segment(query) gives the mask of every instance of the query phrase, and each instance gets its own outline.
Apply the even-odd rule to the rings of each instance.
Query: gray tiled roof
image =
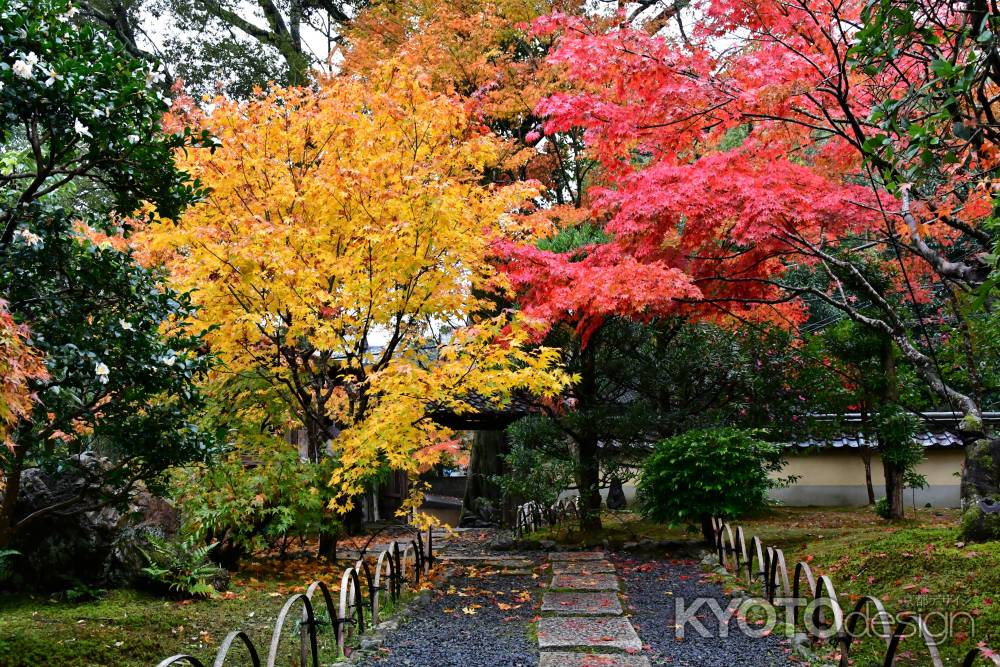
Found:
[[[851,448],[874,447],[876,443],[867,439],[863,434],[843,434],[829,438],[809,438],[801,441],[785,443],[785,447],[794,447],[805,448],[814,447],[825,448],[829,447],[838,448]],[[926,431],[917,434],[916,439],[923,447],[934,448],[942,448],[963,447],[962,442],[958,435],[948,431],[942,432],[930,432]]]

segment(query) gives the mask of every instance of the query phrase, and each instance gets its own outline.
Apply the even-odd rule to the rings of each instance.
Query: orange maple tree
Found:
[[[28,328],[15,322],[7,311],[6,303],[0,300],[0,442],[10,450],[14,451],[14,444],[9,438],[9,432],[16,424],[30,415],[34,399],[31,386],[32,381],[44,381],[49,375],[39,355],[30,346]],[[0,483],[5,479],[0,475]]]

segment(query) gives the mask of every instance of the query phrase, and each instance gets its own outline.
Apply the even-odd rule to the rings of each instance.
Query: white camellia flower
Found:
[[[75,119],[74,124],[74,129],[77,134],[91,138],[94,138],[88,127],[82,123],[79,119]]]
[[[15,75],[23,79],[33,79],[33,66],[26,60],[19,59],[15,61],[12,67],[12,70]]]
[[[37,247],[42,245],[43,241],[42,237],[27,230],[19,230],[14,233],[14,237],[22,241],[30,247]]]
[[[172,354],[168,356],[162,358],[162,363],[166,366],[171,367],[175,364],[176,360],[176,356]]]
[[[139,135],[135,134],[130,134],[127,138],[128,142],[133,145],[139,143],[140,139]]]
[[[126,331],[135,331],[134,325],[131,323],[123,319],[119,319],[119,323],[122,329]]]
[[[95,370],[95,374],[100,382],[103,384],[107,384],[109,376],[110,370],[107,365],[102,362],[97,364]]]
[[[70,21],[79,13],[80,9],[75,6],[71,6],[65,13],[58,17],[59,22],[67,23]]]
[[[45,87],[51,87],[57,80],[61,80],[63,77],[54,70],[50,70],[48,73],[48,78],[44,82]]]

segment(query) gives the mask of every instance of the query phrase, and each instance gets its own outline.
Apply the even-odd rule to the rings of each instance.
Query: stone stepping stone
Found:
[[[598,561],[560,561],[552,562],[551,565],[553,574],[584,574],[615,573],[615,568],[613,564],[605,560]]]
[[[539,667],[650,667],[650,662],[645,656],[614,654],[580,653],[565,652],[542,652],[540,656]]]
[[[551,589],[565,589],[585,591],[619,591],[619,579],[613,574],[603,573],[605,574],[555,574],[551,583]]]
[[[567,615],[621,615],[623,611],[618,595],[612,592],[570,592],[548,591],[543,596],[541,611]]]
[[[533,568],[535,564],[532,560],[526,559],[494,559],[484,561],[483,566],[500,569],[518,569]]]
[[[582,551],[580,552],[552,552],[548,554],[549,561],[570,561],[593,560],[603,560],[607,557],[604,551]]]
[[[538,623],[538,640],[540,649],[581,647],[586,648],[606,648],[637,652],[642,649],[642,643],[630,622],[625,617],[542,617]]]

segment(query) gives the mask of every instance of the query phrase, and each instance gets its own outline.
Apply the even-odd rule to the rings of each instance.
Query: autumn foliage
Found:
[[[316,455],[330,446],[339,463],[333,475],[337,505],[345,510],[382,466],[414,472],[436,461],[452,434],[429,419],[431,409],[463,412],[473,394],[501,405],[515,388],[547,395],[566,380],[555,367],[556,351],[524,348],[532,329],[517,315],[488,316],[495,308],[485,294],[507,288],[506,279],[487,260],[494,242],[519,237],[524,231],[513,212],[537,191],[527,182],[501,187],[480,185],[483,170],[498,160],[499,142],[471,127],[461,102],[431,89],[426,75],[391,61],[363,80],[344,77],[325,82],[317,89],[272,89],[244,103],[223,100],[202,122],[219,140],[219,146],[179,156],[182,164],[210,190],[206,200],[176,220],[159,220],[143,237],[150,258],[165,261],[177,286],[192,290],[199,309],[197,324],[229,372],[263,376],[285,396],[291,412],[307,430]]]
[[[14,445],[8,436],[10,429],[31,413],[33,405],[33,395],[30,382],[46,380],[48,374],[39,356],[30,346],[27,327],[16,323],[7,311],[5,302],[0,301],[0,443],[13,450]]]

